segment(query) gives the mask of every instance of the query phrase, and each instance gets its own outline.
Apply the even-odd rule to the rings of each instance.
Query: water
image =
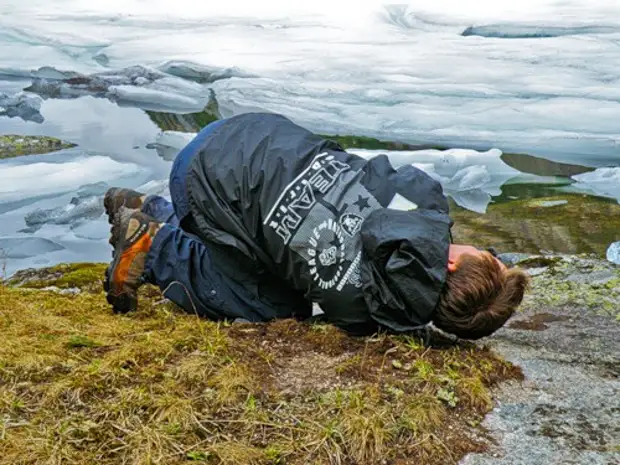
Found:
[[[147,111],[198,113],[215,95],[222,117],[253,110],[280,112],[310,129],[325,134],[353,134],[409,143],[455,147],[451,152],[426,151],[389,153],[394,164],[414,163],[439,180],[456,205],[473,212],[484,213],[518,185],[517,194],[569,185],[569,190],[619,200],[620,91],[620,4],[610,0],[518,1],[411,1],[397,6],[379,2],[240,2],[141,1],[5,0],[0,5],[0,92],[6,105],[23,100],[24,88],[37,110],[0,108],[0,133],[55,135],[79,146],[55,154],[0,161],[0,236],[12,240],[8,244],[34,244],[48,253],[12,253],[6,269],[52,264],[60,260],[108,260],[110,251],[96,228],[106,226],[88,205],[70,206],[80,186],[99,182],[132,187],[148,182],[164,180],[182,136],[166,133]],[[33,211],[55,218],[28,232],[24,218],[33,218]],[[528,153],[539,158],[510,158],[505,153]],[[361,149],[357,153],[370,157],[380,152]],[[38,238],[45,242],[17,242],[18,238]]]

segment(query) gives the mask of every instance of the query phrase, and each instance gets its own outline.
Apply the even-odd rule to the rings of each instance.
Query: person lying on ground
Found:
[[[312,303],[318,304],[328,321],[352,334],[368,334],[381,330],[396,332],[414,331],[432,322],[438,328],[461,338],[474,340],[490,335],[505,324],[522,301],[530,278],[520,268],[509,269],[490,253],[468,245],[453,245],[448,203],[439,182],[412,165],[394,169],[385,154],[367,160],[350,153],[331,140],[320,137],[277,114],[249,113],[217,121],[207,126],[175,157],[170,176],[171,203],[159,196],[149,196],[127,189],[111,188],[103,199],[110,222],[114,258],[107,271],[104,286],[113,311],[120,313],[136,310],[138,289],[144,282],[159,286],[164,296],[186,311],[214,320],[235,319],[259,322],[282,318],[306,319],[312,315]]]

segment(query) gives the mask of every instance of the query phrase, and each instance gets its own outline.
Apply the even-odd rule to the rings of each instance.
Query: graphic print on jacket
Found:
[[[361,238],[359,233],[364,219],[373,211],[382,207],[379,203],[360,183],[364,172],[351,170],[349,165],[336,159],[334,155],[327,152],[319,153],[306,169],[284,190],[263,223],[274,230],[283,241],[283,245],[303,258],[308,268],[307,272],[311,280],[309,297],[321,303],[325,296],[323,291],[332,290],[340,293],[347,284],[358,288],[362,286],[359,268],[362,252]]]

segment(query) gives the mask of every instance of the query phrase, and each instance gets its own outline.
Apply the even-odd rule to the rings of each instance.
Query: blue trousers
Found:
[[[141,210],[164,224],[155,237],[146,259],[145,270],[146,281],[158,286],[167,298],[189,313],[215,320],[239,318],[253,322],[297,316],[307,317],[311,311],[309,302],[301,302],[300,296],[283,292],[281,286],[270,283],[263,288],[273,287],[276,291],[261,295],[261,280],[246,279],[239,282],[222,273],[211,252],[210,247],[194,235],[182,228],[183,219],[190,214],[186,181],[189,164],[205,139],[221,121],[208,125],[179,154],[173,164],[170,177],[170,188],[172,203],[159,196],[148,196]]]

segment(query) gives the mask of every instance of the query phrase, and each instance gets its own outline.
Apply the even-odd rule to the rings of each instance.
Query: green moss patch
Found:
[[[75,144],[63,141],[53,137],[45,136],[4,135],[0,135],[0,159],[17,157],[27,155],[48,153],[77,146]]]
[[[620,320],[620,268],[609,263],[586,256],[580,258],[562,257],[552,257],[553,261],[546,272],[533,277],[531,290],[525,297],[520,310],[526,310],[538,311],[542,308],[551,311],[557,310],[561,314],[565,308],[576,309],[581,309],[605,316],[610,316]],[[545,256],[539,259],[544,262]],[[533,257],[531,261],[537,260]]]
[[[39,289],[47,287],[56,287],[61,289],[74,288],[78,288],[81,290],[97,292],[101,291],[105,271],[108,265],[103,263],[73,263],[69,264],[60,264],[53,267],[38,269],[30,269],[21,271],[17,273],[8,280],[8,285],[34,289]]]
[[[4,336],[0,351],[0,464],[80,463],[182,464],[196,462],[215,464],[359,464],[392,463],[456,464],[466,453],[485,450],[490,441],[478,425],[493,404],[490,388],[504,379],[522,379],[521,371],[484,347],[470,344],[442,349],[426,347],[415,337],[379,335],[354,339],[330,325],[283,320],[268,324],[232,324],[208,321],[178,311],[174,306],[161,303],[160,293],[148,285],[141,290],[140,307],[137,313],[121,316],[112,313],[101,290],[70,295],[30,289],[0,287],[0,332]],[[65,265],[66,273],[55,281],[76,284],[75,277],[102,268]]]
[[[406,151],[433,149],[442,150],[446,150],[448,147],[426,144],[411,144],[394,141],[384,141],[374,138],[362,136],[350,135],[321,135],[321,137],[335,141],[346,150],[350,148],[359,148],[371,150],[387,150],[391,151],[408,150]]]

